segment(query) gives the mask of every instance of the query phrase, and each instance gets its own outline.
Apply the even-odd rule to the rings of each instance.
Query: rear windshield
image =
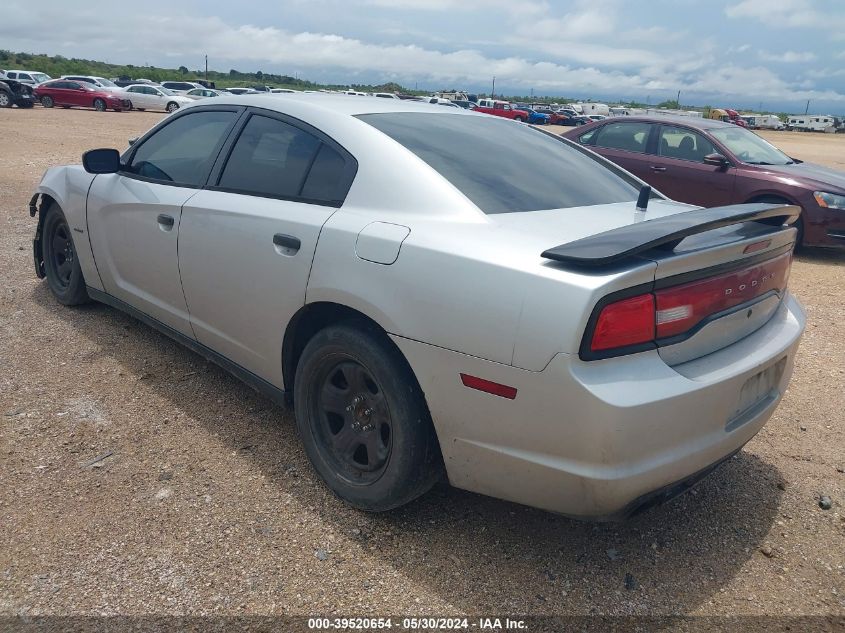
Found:
[[[431,166],[487,214],[543,210],[613,203],[636,200],[641,184],[614,167],[606,165],[583,150],[528,126],[490,116],[465,116],[428,113],[404,112],[358,115],[361,119],[403,145]]]

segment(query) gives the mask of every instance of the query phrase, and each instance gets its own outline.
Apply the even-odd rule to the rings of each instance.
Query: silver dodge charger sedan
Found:
[[[798,208],[761,204],[702,209],[673,202],[587,149],[543,131],[497,117],[399,100],[303,94],[222,97],[189,105],[163,120],[123,152],[99,148],[85,153],[82,165],[48,169],[29,205],[38,222],[33,248],[36,271],[63,305],[100,301],[128,313],[226,368],[252,387],[294,407],[299,433],[316,472],[337,495],[356,508],[380,512],[410,502],[444,475],[457,487],[578,517],[604,519],[625,517],[682,492],[747,443],[772,415],[790,379],[806,316],[787,288]]]

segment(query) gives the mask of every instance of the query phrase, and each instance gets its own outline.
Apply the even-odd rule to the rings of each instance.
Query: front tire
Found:
[[[169,113],[175,112],[180,107],[178,103],[174,102],[171,102],[167,104],[166,111]]]
[[[60,303],[70,306],[84,303],[89,301],[84,280],[73,242],[71,230],[58,204],[52,203],[47,209],[41,235],[41,246],[47,282],[52,293]]]
[[[54,101],[52,97],[45,95],[40,100],[43,107],[48,108],[52,108],[54,105]]]
[[[94,100],[93,105],[94,109],[99,112],[105,112],[107,108],[105,101],[102,99],[98,98]]]
[[[371,327],[341,324],[321,330],[307,344],[298,363],[295,379],[294,394],[297,427],[312,465],[331,490],[344,501],[361,510],[377,512],[390,510],[405,504],[425,493],[442,475],[442,461],[437,440],[423,394],[404,358],[385,336]]]
[[[4,90],[0,90],[0,108],[11,108],[13,103],[11,95]]]

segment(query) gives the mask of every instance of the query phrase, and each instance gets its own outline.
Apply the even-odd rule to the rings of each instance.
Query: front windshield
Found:
[[[786,165],[794,162],[791,158],[759,136],[743,128],[735,126],[710,130],[710,134],[724,145],[738,158],[745,163],[763,165]]]
[[[41,83],[49,80],[52,78],[48,75],[43,73],[32,73],[31,75],[34,80],[39,83]]]
[[[94,79],[98,81],[102,86],[109,87],[117,87],[116,84],[109,80],[104,78],[98,77],[94,77]]]

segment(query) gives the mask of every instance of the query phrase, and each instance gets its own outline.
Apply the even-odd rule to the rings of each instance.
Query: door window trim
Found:
[[[588,146],[609,151],[614,151],[630,153],[639,156],[652,154],[656,155],[656,151],[652,151],[656,136],[656,129],[659,125],[651,121],[610,121],[598,127],[594,136]],[[648,127],[648,133],[642,151],[611,147],[606,147],[598,143],[602,135],[610,125],[614,124],[631,126],[636,125],[644,125]]]
[[[277,111],[256,107],[249,107],[239,120],[221,149],[209,175],[205,189],[236,194],[339,208],[343,205],[354,181],[358,168],[358,162],[352,154],[330,136],[299,119]],[[343,174],[349,183],[342,200],[334,201],[319,200],[300,196],[285,196],[219,186],[220,180],[234,148],[244,129],[253,116],[261,116],[282,122],[313,136],[339,154],[344,160]],[[321,148],[318,148],[305,175],[303,183],[307,183],[312,168]]]
[[[242,106],[211,105],[207,106],[193,107],[182,112],[177,112],[169,116],[138,139],[121,157],[121,169],[117,174],[135,180],[169,186],[201,190],[208,184],[210,174],[214,172],[214,167],[219,159],[220,153],[225,146],[243,116],[246,109]],[[216,154],[212,166],[208,171],[200,184],[189,184],[163,180],[139,175],[126,170],[140,147],[152,136],[169,125],[183,117],[204,112],[233,112],[235,116],[222,136],[222,140],[218,144],[212,153]]]

